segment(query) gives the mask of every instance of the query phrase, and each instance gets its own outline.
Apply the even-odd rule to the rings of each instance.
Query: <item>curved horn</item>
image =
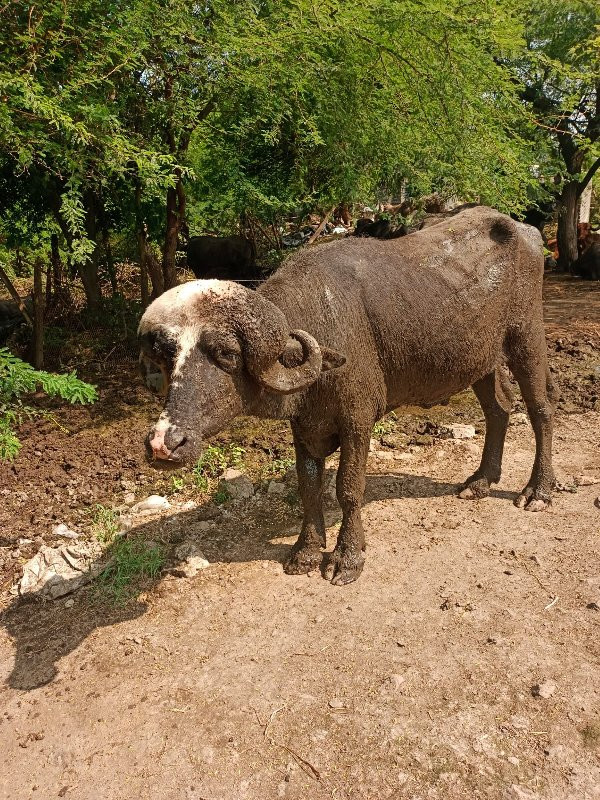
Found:
[[[314,383],[320,374],[322,363],[322,355],[318,342],[310,335],[301,329],[289,332],[288,345],[291,338],[302,346],[302,361],[298,366],[286,367],[281,361],[283,352],[277,361],[260,373],[257,377],[262,386],[271,391],[280,394],[288,394],[302,390]]]

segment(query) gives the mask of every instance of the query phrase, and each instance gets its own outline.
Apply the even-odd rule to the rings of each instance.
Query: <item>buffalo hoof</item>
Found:
[[[284,573],[294,575],[306,574],[311,571],[319,568],[322,562],[323,554],[320,549],[313,546],[311,547],[297,548],[294,546],[288,559],[284,565]]]
[[[551,504],[551,498],[550,494],[541,490],[536,490],[531,487],[526,487],[520,495],[514,501],[515,506],[521,509],[532,512],[538,512],[546,510]]]
[[[331,554],[324,571],[324,577],[334,585],[346,585],[358,579],[362,572],[365,560],[364,556],[350,558],[335,550]]]
[[[472,477],[464,485],[458,496],[462,499],[480,499],[488,496],[490,492],[490,482],[486,477],[478,478]]]

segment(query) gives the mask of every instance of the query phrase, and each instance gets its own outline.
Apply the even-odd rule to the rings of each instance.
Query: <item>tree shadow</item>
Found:
[[[119,608],[97,600],[93,581],[91,585],[73,594],[75,602],[69,609],[65,605],[66,596],[53,600],[43,600],[39,597],[15,598],[0,616],[0,620],[15,645],[14,665],[7,682],[11,688],[27,691],[49,684],[57,674],[56,662],[79,647],[95,629],[117,624],[143,616],[149,607],[140,595]],[[280,499],[269,501],[268,495],[259,506],[251,501],[246,505],[228,508],[212,529],[206,530],[206,507],[202,506],[143,523],[129,530],[126,538],[161,544],[167,558],[177,544],[185,539],[194,539],[210,563],[241,563],[270,560],[281,563],[285,561],[292,545],[280,540],[298,534],[300,525],[300,510],[289,508],[288,515],[272,514],[274,504],[284,502]],[[368,474],[364,504],[387,499],[428,498],[456,494],[461,484],[434,480],[426,476],[400,473]],[[147,590],[161,582],[167,573],[163,572],[153,580],[147,579],[143,588]],[[111,558],[117,544],[113,543],[97,563],[103,563]],[[326,508],[329,525],[336,517],[332,503]],[[507,499],[515,497],[515,493],[496,491],[493,495]]]

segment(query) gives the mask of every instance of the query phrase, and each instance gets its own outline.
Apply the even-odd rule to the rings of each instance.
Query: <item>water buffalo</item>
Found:
[[[149,305],[139,325],[141,360],[166,379],[165,408],[147,438],[149,453],[158,463],[182,464],[197,458],[206,438],[220,431],[239,413],[291,420],[304,516],[300,536],[285,567],[287,573],[307,573],[321,562],[325,538],[322,496],[325,457],[341,449],[336,489],[344,520],[324,574],[336,585],[354,581],[363,570],[365,542],[361,510],[372,425],[387,412],[407,403],[428,407],[472,385],[486,417],[486,433],[481,465],[462,488],[462,498],[483,497],[498,480],[512,399],[502,365],[507,364],[518,382],[535,431],[536,453],[531,477],[515,502],[519,507],[538,512],[549,505],[554,482],[551,455],[555,395],[548,367],[542,313],[543,252],[540,232],[486,207],[474,207],[421,232],[393,241],[349,238],[297,253],[255,293],[228,281],[193,281],[170,290]]]
[[[187,264],[197,278],[207,279],[214,278],[238,281],[248,281],[257,279],[259,275],[256,267],[253,244],[247,239],[241,236],[233,236],[221,237],[205,235],[191,237],[187,247]]]
[[[576,275],[578,275],[587,280],[600,280],[600,242],[595,242],[585,250],[573,264],[570,270]]]

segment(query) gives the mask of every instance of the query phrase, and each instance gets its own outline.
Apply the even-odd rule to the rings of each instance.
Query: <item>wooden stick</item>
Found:
[[[318,237],[325,226],[329,218],[334,211],[336,207],[334,204],[324,217],[314,233],[310,237],[307,243],[307,246],[312,244],[317,237]]]
[[[4,283],[14,301],[15,301],[28,324],[33,328],[33,321],[25,306],[10,279],[2,267],[0,265],[0,278]]]

